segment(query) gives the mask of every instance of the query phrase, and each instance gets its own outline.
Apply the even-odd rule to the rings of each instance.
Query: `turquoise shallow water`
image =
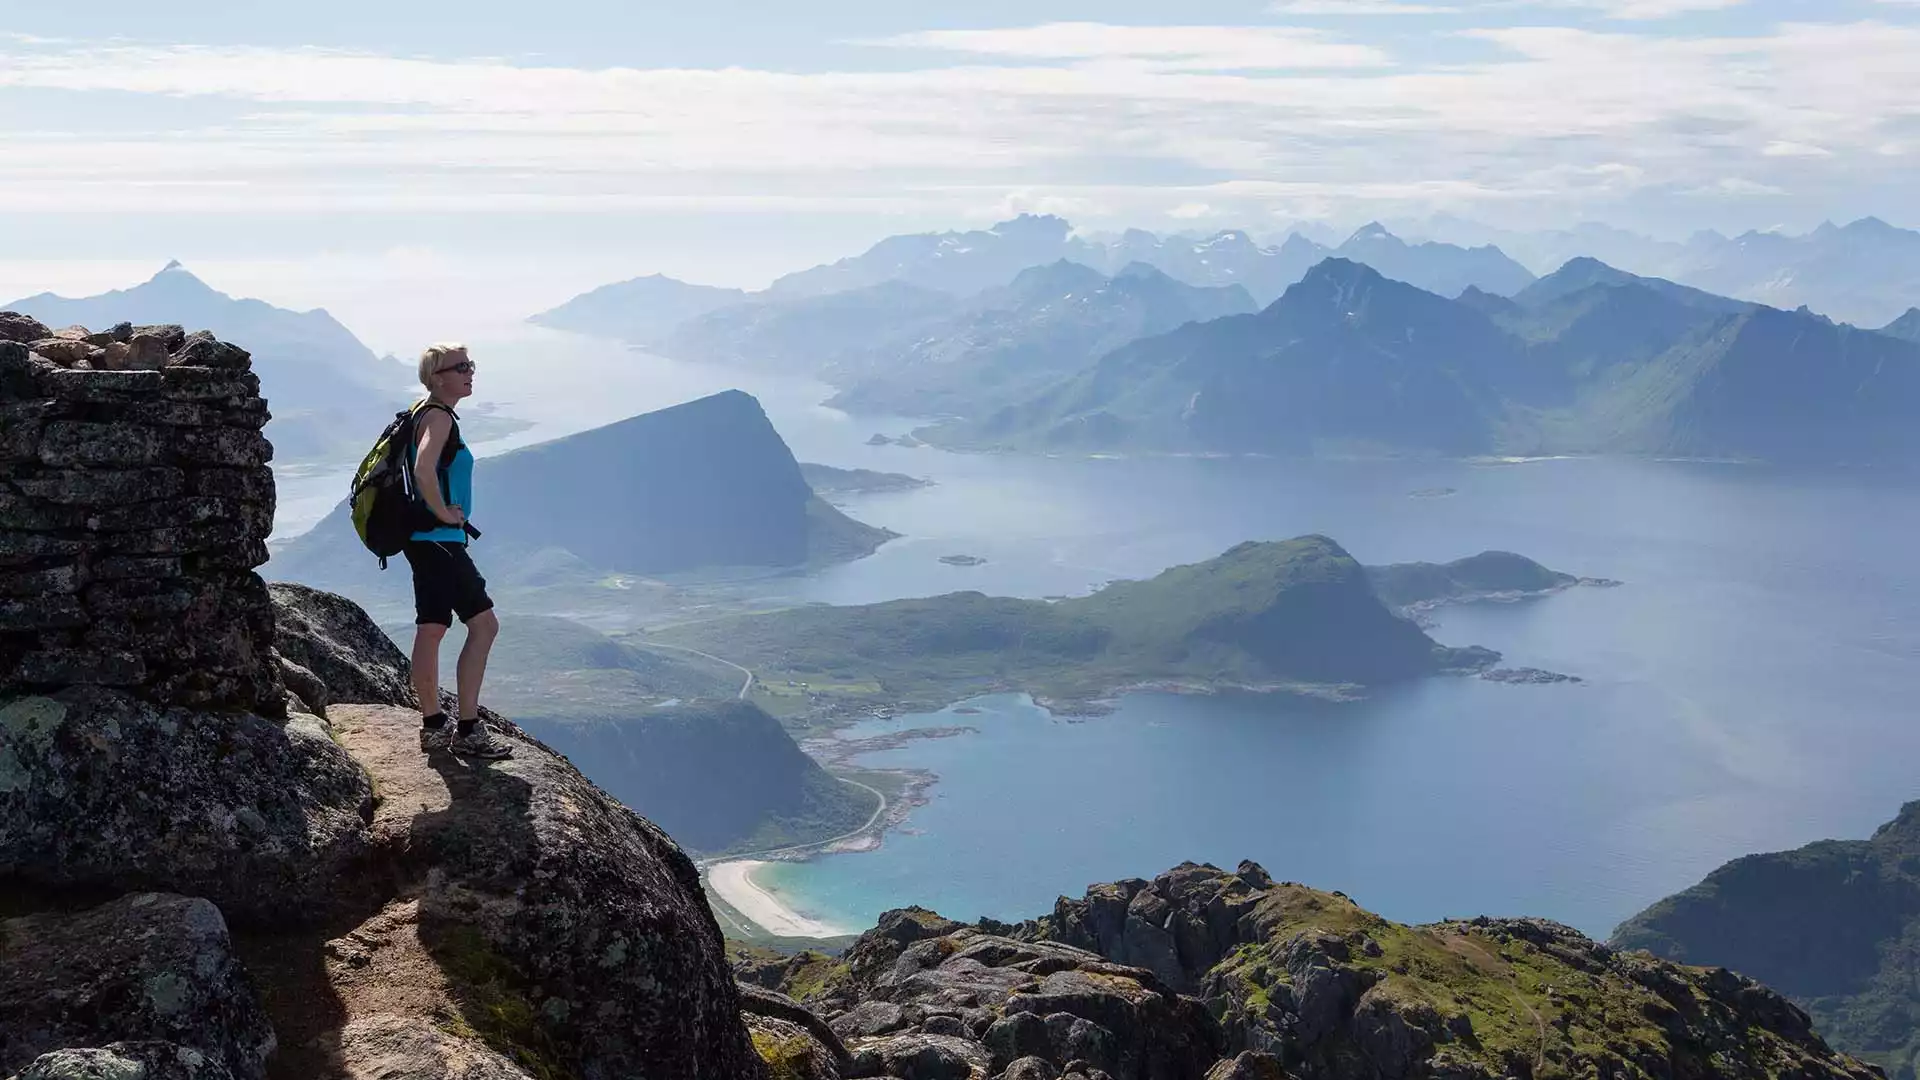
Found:
[[[967,478],[891,503],[883,521],[921,537],[805,584],[808,598],[852,602],[956,588],[932,555],[953,547],[990,557],[966,582],[987,592],[1062,593],[1215,553],[1236,540],[1327,531],[1368,562],[1453,557],[1494,546],[1520,551],[1566,571],[1625,579],[1621,589],[1580,589],[1529,603],[1448,609],[1433,633],[1448,644],[1488,644],[1520,663],[1584,676],[1582,686],[1512,686],[1458,678],[1431,679],[1340,706],[1274,698],[1132,695],[1113,716],[1080,723],[1054,718],[1016,696],[978,700],[979,714],[902,718],[887,725],[975,725],[981,732],[868,755],[867,764],[929,768],[941,777],[932,797],[881,850],[767,869],[760,879],[809,913],[861,928],[886,908],[919,902],[955,917],[1027,918],[1095,882],[1154,874],[1184,860],[1262,862],[1277,877],[1341,890],[1388,916],[1411,921],[1480,913],[1542,914],[1603,936],[1621,919],[1738,855],[1833,836],[1864,836],[1920,791],[1920,727],[1912,722],[1920,671],[1920,580],[1912,556],[1920,525],[1920,493],[1909,479],[1681,464],[1563,461],[1506,466],[1156,462],[1045,462],[993,486]],[[1454,486],[1449,498],[1407,498],[1409,490]]]

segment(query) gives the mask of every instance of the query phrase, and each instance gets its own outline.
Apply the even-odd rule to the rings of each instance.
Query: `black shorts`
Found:
[[[450,626],[455,613],[464,624],[493,607],[493,602],[485,590],[485,582],[462,543],[409,540],[403,551],[412,569],[417,623]]]

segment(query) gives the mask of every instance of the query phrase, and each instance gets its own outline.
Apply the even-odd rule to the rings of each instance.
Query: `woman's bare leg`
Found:
[[[497,617],[491,609],[477,615],[466,623],[467,636],[459,656],[457,666],[457,685],[459,718],[464,721],[477,718],[480,692],[490,651],[498,633],[499,625]]]
[[[416,625],[416,633],[410,660],[412,685],[418,699],[423,718],[440,711],[438,685],[438,663],[440,647],[448,626],[427,623]]]

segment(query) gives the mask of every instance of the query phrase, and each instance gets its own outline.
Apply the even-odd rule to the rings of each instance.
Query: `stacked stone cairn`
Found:
[[[78,326],[56,331],[16,312],[0,315],[0,697],[79,684],[117,688],[164,705],[284,714],[285,692],[272,652],[274,629],[271,600],[253,568],[264,563],[275,503],[270,445],[261,430],[270,417],[247,351],[203,331],[188,334],[180,327],[119,325],[97,333]]]

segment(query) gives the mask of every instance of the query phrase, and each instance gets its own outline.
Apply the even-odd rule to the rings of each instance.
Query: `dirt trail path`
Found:
[[[1498,977],[1508,974],[1511,968],[1468,934],[1442,931],[1435,935],[1444,947],[1472,963],[1484,973]],[[1532,1019],[1538,1034],[1538,1043],[1533,1063],[1535,1076],[1539,1075],[1544,1067],[1549,1041],[1547,1025],[1536,1009],[1515,991],[1509,991],[1510,999]]]
[[[440,1080],[526,1080],[523,1070],[467,1034],[471,1032],[446,971],[422,938],[415,882],[388,881],[391,896],[362,898],[325,927],[282,934],[236,931],[234,940],[278,1035],[279,1049],[269,1064],[269,1080],[368,1080],[401,1076]],[[338,741],[370,773],[378,800],[370,832],[376,848],[403,857],[415,816],[449,809],[453,798],[446,783],[417,745],[417,711],[377,706],[333,706],[328,713]]]

